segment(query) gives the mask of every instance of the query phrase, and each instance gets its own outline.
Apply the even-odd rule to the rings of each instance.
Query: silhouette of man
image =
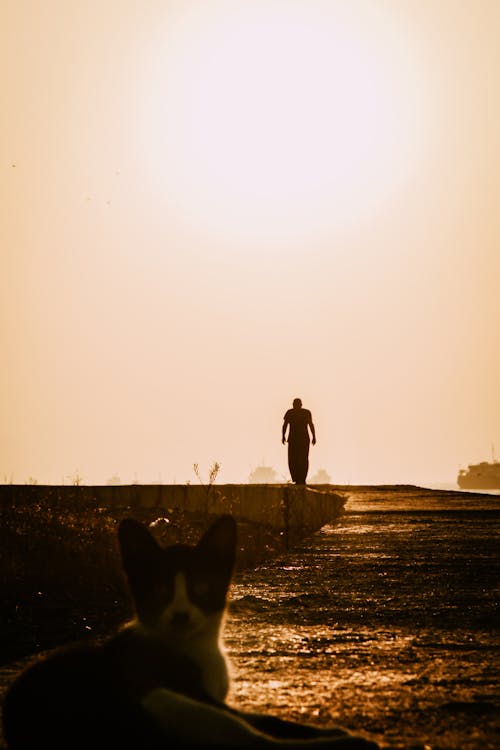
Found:
[[[300,398],[295,398],[293,402],[293,408],[288,410],[285,414],[282,430],[282,443],[286,444],[286,432],[288,426],[288,463],[291,476],[294,483],[299,484],[305,484],[308,471],[308,460],[310,440],[309,429],[312,436],[312,444],[316,445],[316,435],[311,413],[308,409],[302,408],[302,402]]]

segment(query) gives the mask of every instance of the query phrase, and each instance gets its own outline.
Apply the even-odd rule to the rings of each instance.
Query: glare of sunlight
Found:
[[[176,5],[175,19],[158,30],[158,48],[148,69],[144,133],[146,163],[169,207],[189,222],[195,222],[216,233],[251,238],[266,236],[293,237],[355,222],[381,205],[403,181],[410,179],[424,147],[427,116],[424,67],[410,36],[385,18],[382,9],[367,11],[363,15],[319,1],[290,3],[272,0],[247,4],[223,2],[196,5],[196,12],[189,12],[190,5]]]

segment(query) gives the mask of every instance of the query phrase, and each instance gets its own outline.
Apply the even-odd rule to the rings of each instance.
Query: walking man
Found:
[[[287,427],[289,428],[288,435],[288,464],[293,483],[298,484],[305,484],[308,471],[308,460],[310,440],[309,430],[312,437],[312,445],[316,444],[315,428],[312,419],[311,413],[308,409],[302,408],[302,402],[300,398],[295,398],[293,402],[293,408],[288,410],[285,414],[282,430],[282,442],[284,445],[287,441],[286,436]]]

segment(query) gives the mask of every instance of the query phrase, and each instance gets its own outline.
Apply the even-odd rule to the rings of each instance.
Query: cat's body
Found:
[[[27,668],[13,683],[7,693],[3,713],[4,735],[10,750],[32,750],[46,746],[54,750],[158,750],[170,747],[217,747],[238,748],[316,746],[337,748],[377,748],[374,744],[338,729],[327,730],[280,720],[272,716],[243,713],[225,704],[229,683],[227,662],[220,645],[220,632],[235,559],[236,533],[234,519],[225,515],[213,524],[195,547],[177,544],[162,550],[142,524],[129,519],[120,523],[119,536],[123,562],[136,607],[137,619],[100,645],[82,644],[56,650]]]

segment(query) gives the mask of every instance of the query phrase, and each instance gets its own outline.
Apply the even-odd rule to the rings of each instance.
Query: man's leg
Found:
[[[308,464],[309,442],[301,441],[293,444],[292,455],[293,453],[293,473],[291,472],[293,481],[298,484],[305,484],[308,471]]]
[[[295,444],[289,440],[288,445],[288,464],[291,477],[293,482],[297,482],[298,471],[297,448]]]

